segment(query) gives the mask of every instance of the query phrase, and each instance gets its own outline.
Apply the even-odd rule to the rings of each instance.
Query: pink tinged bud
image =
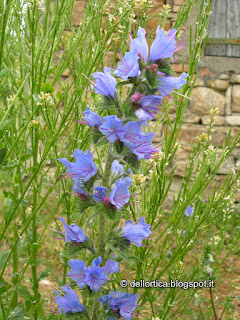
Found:
[[[136,93],[132,96],[131,97],[131,102],[138,102],[142,99],[144,95],[139,93],[138,91],[137,93]]]
[[[154,69],[153,72],[156,73],[158,72],[157,69]]]
[[[145,68],[149,71],[151,69],[150,66],[148,66]]]
[[[138,55],[140,59],[140,63],[141,61],[141,53],[142,52],[138,51]]]
[[[152,67],[152,69],[157,69],[159,67],[155,64],[153,64]]]
[[[111,205],[110,204],[110,198],[108,197],[104,197],[103,199],[103,203],[107,206]]]
[[[172,243],[172,248],[175,249],[176,249],[176,247],[174,243]]]
[[[77,196],[83,201],[87,200],[87,196],[83,194],[79,193],[77,193]]]

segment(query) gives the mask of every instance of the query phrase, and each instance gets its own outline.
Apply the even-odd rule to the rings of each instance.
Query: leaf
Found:
[[[0,148],[0,164],[3,162],[5,157],[7,153],[7,149],[5,148],[1,148],[1,145]]]
[[[0,129],[1,130],[11,122],[15,119],[13,118],[9,118],[11,119],[7,119],[1,124]]]
[[[108,144],[108,141],[106,137],[102,137],[98,142],[98,143],[95,144],[95,148],[97,148],[106,144],[107,142]]]
[[[10,286],[9,286],[7,282],[1,277],[0,280],[0,296],[9,289],[12,287]]]
[[[56,95],[57,98],[61,101],[62,101],[64,97],[62,93],[58,91]]]
[[[9,73],[10,69],[9,68],[6,68],[2,69],[0,73],[0,77],[1,79],[5,78],[8,73]]]
[[[107,243],[107,245],[110,249],[124,260],[128,262],[129,264],[130,262],[128,258],[122,251],[117,249],[109,243]]]
[[[3,194],[5,197],[5,198],[9,198],[15,203],[19,202],[18,201],[18,200],[15,194],[13,193],[4,191]]]
[[[52,270],[48,269],[50,270],[45,270],[40,273],[39,277],[39,281],[40,281],[48,277],[49,277],[49,276],[52,272]]]
[[[54,86],[50,84],[43,83],[42,88],[43,92],[46,93],[53,93],[54,91]]]
[[[24,297],[25,302],[27,300],[31,300],[32,296],[29,291],[29,290],[26,286],[22,285],[20,285],[18,289],[18,293],[23,299]]]
[[[5,261],[6,261],[9,254],[9,250],[3,250],[5,251],[0,251],[0,270],[2,269],[5,263]]]
[[[7,319],[8,320],[24,320],[24,314],[23,310],[21,306],[19,306],[15,308],[10,314]]]

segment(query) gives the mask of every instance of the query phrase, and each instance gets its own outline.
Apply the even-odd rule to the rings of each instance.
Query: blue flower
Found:
[[[88,267],[85,271],[85,274],[84,283],[88,285],[90,288],[92,290],[96,292],[100,289],[103,284],[109,280],[108,276],[104,274],[104,269],[103,267],[95,266],[90,266],[92,267]]]
[[[65,313],[63,314],[70,312],[70,313],[85,312],[85,308],[80,302],[78,296],[74,290],[69,287],[71,286],[65,285],[62,288],[63,292],[67,293],[66,294],[65,296],[61,296],[58,291],[56,291],[54,292],[58,295],[55,299],[55,300],[59,307],[59,310],[60,314]]]
[[[79,226],[75,224],[69,225],[65,223],[65,219],[62,217],[58,219],[60,219],[64,225],[65,233],[65,244],[72,241],[78,243],[83,242],[88,240],[87,236],[85,235],[83,231]]]
[[[95,192],[92,196],[95,200],[97,202],[102,202],[104,198],[105,196],[106,198],[106,192],[107,188],[105,187],[98,186],[100,187],[96,187],[94,188]]]
[[[119,263],[116,262],[112,259],[108,259],[106,263],[104,268],[104,272],[105,274],[109,274],[118,273],[120,271],[119,267]]]
[[[88,106],[83,113],[85,114],[84,120],[85,120],[87,124],[91,127],[97,127],[101,125],[103,123],[101,118],[96,112],[92,112]]]
[[[119,272],[119,267],[118,263],[111,259],[107,260],[105,267],[100,267],[102,260],[101,256],[100,256],[92,261],[92,266],[86,268],[85,262],[81,260],[75,259],[69,261],[69,265],[71,269],[68,273],[68,275],[72,280],[76,282],[79,287],[82,288],[86,285],[90,287],[90,289],[96,292],[100,289],[102,285],[106,283],[109,280],[108,275]]]
[[[185,216],[188,217],[193,216],[194,212],[194,208],[189,205],[189,207],[188,205],[185,211]]]
[[[128,203],[130,197],[130,193],[128,189],[132,183],[132,179],[128,177],[127,177],[123,179],[121,178],[116,181],[114,185],[114,189],[111,192],[109,197],[110,199],[111,205],[112,203],[115,207],[116,205],[117,210],[120,210],[124,205]]]
[[[123,165],[120,164],[118,160],[114,160],[111,166],[111,170],[114,175],[124,174],[122,173],[124,173],[124,169]]]
[[[162,98],[158,96],[154,95],[144,96],[140,101],[139,104],[141,108],[136,111],[135,113],[140,120],[151,120],[155,117],[154,113],[158,113],[159,111],[158,105],[161,105],[162,101]]]
[[[128,147],[130,147],[134,144],[141,142],[140,138],[144,136],[145,135],[143,131],[141,129],[143,122],[140,121],[136,122],[130,121],[125,125],[126,131],[123,136],[120,140]]]
[[[140,74],[138,60],[139,59],[138,52],[137,48],[135,48],[126,53],[122,61],[120,66],[115,70],[114,74],[119,77],[120,77],[124,80],[126,80],[130,77],[138,77]]]
[[[142,217],[138,220],[138,223],[136,224],[133,223],[133,221],[129,220],[126,221],[124,226],[122,228],[122,237],[124,237],[132,243],[139,247],[142,245],[142,241],[147,238],[151,235],[151,229],[150,231],[151,225],[145,223],[145,219],[146,218]]]
[[[138,51],[138,55],[139,54],[141,58],[143,58],[145,62],[146,62],[148,55],[148,45],[146,40],[145,37],[146,32],[145,31],[143,28],[139,27],[137,34],[138,38],[133,39],[131,42],[131,49],[135,49],[135,47]]]
[[[103,117],[104,123],[99,127],[99,131],[103,133],[102,134],[106,136],[108,140],[112,143],[119,139],[121,139],[124,134],[125,134],[126,130],[126,128],[122,126],[123,120],[118,119],[115,115],[109,115],[111,116],[107,116]]]
[[[76,282],[78,286],[82,289],[85,285],[84,280],[86,276],[85,273],[85,271],[87,268],[84,261],[77,259],[73,259],[68,262],[70,268],[71,268],[69,272],[68,271],[68,276],[75,282]]]
[[[94,259],[92,262],[92,266],[96,267],[94,266],[100,266],[100,265],[102,262],[102,258],[100,255],[99,257]]]
[[[180,89],[183,85],[187,83],[188,82],[184,79],[189,76],[187,73],[183,73],[178,77],[174,77],[168,76],[160,77],[157,79],[161,82],[158,86],[158,91],[159,91],[161,96],[165,96],[171,93],[175,89]],[[162,73],[157,73],[160,75],[162,75]]]
[[[139,294],[134,295],[131,293],[123,293],[120,291],[116,292],[112,290],[110,294],[104,296],[98,299],[98,301],[102,303],[103,305],[108,307],[108,309],[113,311],[116,315],[117,316],[127,320],[131,320],[132,318],[132,314],[137,306],[137,301],[139,297]]]
[[[117,82],[115,78],[110,74],[111,68],[105,67],[104,68],[104,73],[98,72],[93,73],[93,78],[97,80],[95,85],[94,88],[96,92],[97,93],[103,95],[107,97],[111,97],[114,99],[117,92],[116,87]]]
[[[136,154],[138,158],[138,160],[145,159],[150,159],[153,154],[158,152],[158,149],[152,146],[151,140],[154,138],[155,134],[150,132],[146,132],[140,139],[141,141],[136,144],[133,144],[130,149],[131,149],[132,153]]]
[[[74,179],[78,177],[80,177],[84,182],[88,181],[91,177],[95,175],[98,169],[97,168],[93,160],[93,157],[90,151],[86,150],[85,154],[83,151],[79,149],[75,149],[73,153],[74,156],[76,160],[75,164],[70,162],[65,158],[58,159],[66,168],[70,176]]]
[[[166,36],[164,29],[160,29],[158,25],[158,27],[156,31],[157,35],[151,46],[150,53],[149,61],[153,62],[160,59],[171,58],[173,62],[173,55],[176,49],[176,43],[175,38],[176,30],[174,29],[168,32]]]
[[[127,320],[131,320],[132,318],[132,314],[137,306],[137,301],[139,297],[139,294],[137,294],[127,299],[123,300],[123,301],[119,308],[119,313],[123,319]]]
[[[74,180],[73,185],[73,191],[79,195],[87,195],[87,191],[85,189],[84,184],[81,178],[79,177],[75,177],[74,175],[73,180]]]

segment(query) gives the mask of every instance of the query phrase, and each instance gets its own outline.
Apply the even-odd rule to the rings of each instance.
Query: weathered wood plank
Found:
[[[230,0],[232,1],[227,1],[227,30],[226,37],[229,38],[240,38],[240,18],[239,20],[240,14],[240,1],[238,0]],[[226,55],[231,57],[240,57],[240,46],[236,45],[227,45],[226,51]]]
[[[236,38],[240,38],[240,0],[213,0],[212,5],[212,14],[210,20],[209,26],[210,38],[229,38],[227,39]],[[240,57],[240,45],[210,44],[206,45],[205,53],[206,55],[217,56],[225,56]]]

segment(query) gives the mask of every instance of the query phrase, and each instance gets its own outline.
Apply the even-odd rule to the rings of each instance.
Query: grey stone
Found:
[[[233,74],[231,77],[231,83],[235,84],[236,83],[240,83],[240,75],[239,74],[237,75],[238,74]]]
[[[198,77],[195,82],[194,87],[203,87],[205,84],[203,78],[199,77]]]
[[[226,92],[225,99],[225,115],[231,115],[231,106],[232,100],[231,102],[232,96],[232,86],[229,86],[229,87]]]
[[[235,157],[231,154],[220,166],[218,172],[218,174],[225,174],[225,175],[232,172],[232,171],[235,167]],[[217,151],[216,164],[217,164],[222,156],[222,149],[218,149]]]
[[[229,80],[230,78],[228,74],[221,74],[219,77],[220,80]]]
[[[240,126],[240,114],[233,114],[230,116],[226,116],[225,118],[226,124],[233,126]]]
[[[210,113],[210,111],[213,107],[217,107],[219,110],[221,115],[225,114],[224,113],[225,97],[221,94],[211,89],[202,87],[196,87],[198,88],[193,88],[191,95],[192,100],[190,100],[189,105],[189,110],[194,113],[200,115],[205,115]]]
[[[229,82],[226,80],[221,80],[218,79],[214,80],[208,80],[207,82],[207,86],[219,91],[226,91],[229,86]]]
[[[232,91],[232,112],[240,112],[240,85],[234,85]]]

